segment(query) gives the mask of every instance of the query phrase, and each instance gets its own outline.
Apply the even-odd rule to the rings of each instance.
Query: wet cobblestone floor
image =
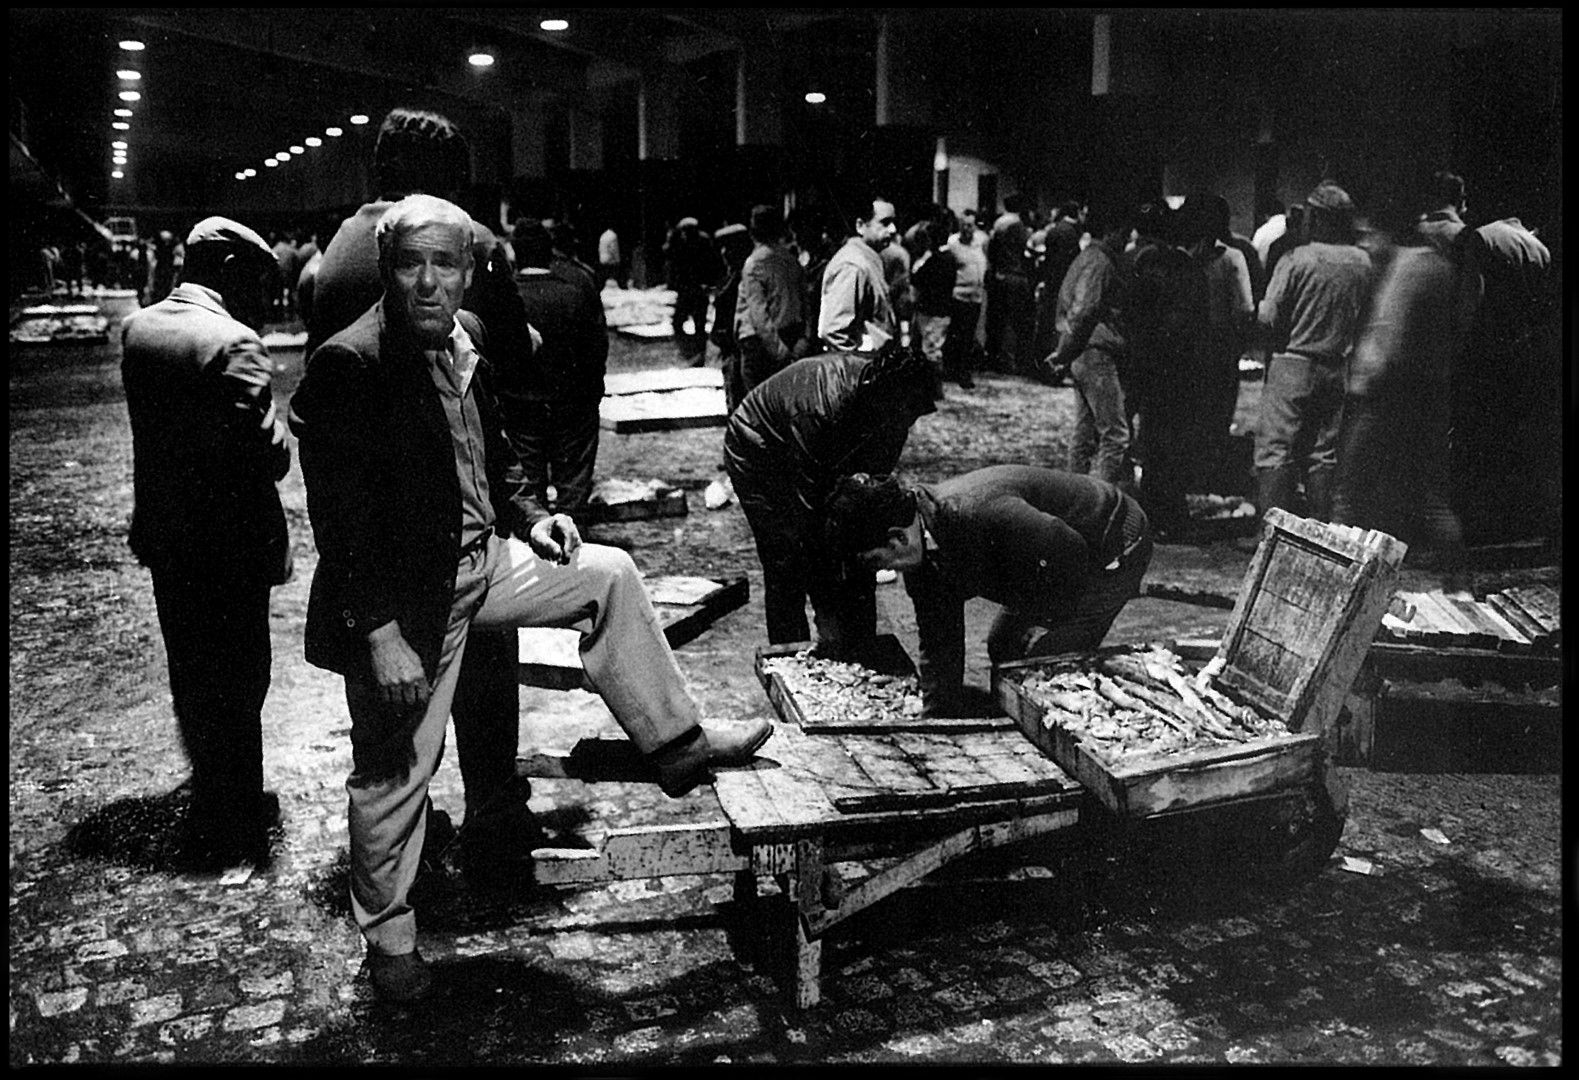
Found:
[[[1558,1065],[1562,1059],[1563,870],[1560,775],[1340,771],[1352,790],[1347,826],[1333,859],[1311,877],[1290,881],[1269,871],[1236,821],[1204,818],[1126,831],[1073,830],[960,861],[833,928],[824,942],[822,1003],[803,1012],[788,1006],[724,875],[659,878],[580,888],[534,888],[525,881],[476,882],[449,868],[427,877],[418,898],[420,942],[438,980],[431,1000],[406,1008],[375,1000],[345,895],[347,718],[338,680],[301,660],[301,619],[313,561],[298,470],[284,487],[298,552],[298,578],[274,594],[274,682],[265,712],[266,772],[284,816],[267,864],[194,872],[174,861],[185,766],[170,711],[148,579],[124,551],[131,462],[113,350],[26,360],[12,353],[9,1064],[458,1065],[544,1064],[613,1071],[688,1064],[1209,1064]],[[737,506],[709,514],[695,489],[687,518],[622,526],[599,537],[629,545],[645,570],[748,573],[753,600],[676,653],[708,715],[773,715],[750,667],[761,624],[760,578]],[[536,781],[531,804],[560,843],[593,844],[612,827],[721,819],[710,789],[670,801],[651,785]],[[1055,390],[988,376],[919,425],[914,453],[950,454],[967,469],[998,452],[957,430],[961,421],[1012,414],[1030,433],[1057,403]],[[591,694],[522,688],[522,746],[556,747],[617,729]],[[660,446],[687,488],[700,488],[716,469],[716,431],[605,439],[610,470],[646,468]],[[1227,612],[1145,598],[1131,603],[1109,640],[1214,634]],[[1248,557],[1224,546],[1160,546],[1153,569],[1236,589]],[[434,801],[461,821],[462,795],[452,752],[435,780]],[[914,648],[901,589],[882,591],[884,620]],[[991,609],[973,604],[968,615],[977,642]],[[979,647],[970,656],[972,679],[986,685]]]

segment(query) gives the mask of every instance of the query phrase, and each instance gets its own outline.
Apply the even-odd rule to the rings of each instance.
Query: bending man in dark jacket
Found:
[[[865,642],[875,634],[874,577],[846,580],[842,562],[824,549],[821,513],[838,477],[851,471],[889,472],[895,467],[914,420],[935,410],[936,377],[920,352],[893,348],[876,358],[845,354],[810,357],[792,364],[752,390],[730,416],[725,435],[725,465],[755,538],[764,576],[764,602],[769,642],[787,643],[811,640],[804,606],[809,596],[816,619],[819,643],[828,653],[839,653],[848,642]]]
[[[827,511],[828,546],[868,570],[901,570],[916,611],[920,651],[920,682],[924,716],[959,716],[964,669],[964,604],[978,596],[1003,606],[987,637],[988,655],[993,663],[1097,648],[1124,605],[1137,593],[1153,552],[1150,528],[1138,503],[1111,484],[1090,477],[1030,466],[999,464],[933,484],[906,488],[891,477],[850,476],[840,479]]]
[[[451,202],[416,194],[396,203],[380,218],[375,232],[385,293],[360,319],[315,351],[292,401],[291,425],[297,436],[319,560],[308,605],[307,661],[345,676],[354,768],[348,781],[352,911],[369,945],[369,968],[379,994],[399,1001],[420,997],[430,982],[416,950],[416,922],[408,900],[426,832],[429,782],[438,765],[470,629],[557,626],[579,629],[586,674],[638,750],[652,762],[665,792],[678,796],[705,779],[712,763],[746,760],[772,733],[766,721],[705,730],[632,561],[619,549],[583,544],[571,517],[545,512],[533,498],[497,415],[482,325],[459,305],[472,274],[469,216]]]

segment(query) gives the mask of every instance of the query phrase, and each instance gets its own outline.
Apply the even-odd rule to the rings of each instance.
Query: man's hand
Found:
[[[368,634],[372,674],[380,696],[389,703],[400,705],[415,705],[427,703],[431,690],[420,660],[403,637],[397,622],[391,621]]]
[[[568,563],[574,553],[583,543],[577,527],[572,518],[564,514],[554,514],[540,521],[531,528],[528,538],[529,545],[539,557],[562,565]]]

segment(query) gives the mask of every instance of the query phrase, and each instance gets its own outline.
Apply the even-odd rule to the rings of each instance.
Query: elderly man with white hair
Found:
[[[375,987],[384,998],[409,1001],[424,995],[432,981],[416,948],[416,922],[407,898],[419,864],[427,817],[429,782],[440,761],[460,663],[471,627],[559,626],[579,629],[586,674],[668,794],[678,797],[708,778],[711,765],[746,762],[772,733],[767,721],[704,725],[629,556],[617,549],[583,543],[571,517],[548,513],[536,502],[498,418],[483,324],[459,305],[472,274],[471,219],[458,206],[430,195],[411,195],[390,206],[375,227],[384,295],[358,319],[313,352],[291,408],[319,556],[307,617],[306,650],[309,662],[345,676],[354,764],[348,781],[352,911],[369,945],[368,964]]]

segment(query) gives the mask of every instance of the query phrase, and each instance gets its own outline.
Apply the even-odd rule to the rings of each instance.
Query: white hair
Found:
[[[374,235],[378,246],[380,266],[384,264],[400,239],[410,232],[427,225],[447,225],[456,228],[463,238],[462,247],[468,261],[471,255],[472,219],[463,209],[448,200],[425,194],[413,194],[399,200],[386,209],[377,222]]]

